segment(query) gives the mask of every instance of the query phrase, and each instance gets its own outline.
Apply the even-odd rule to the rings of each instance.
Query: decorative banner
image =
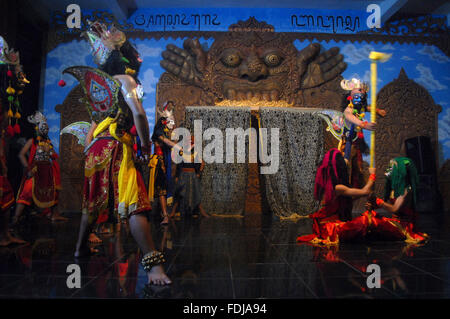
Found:
[[[252,17],[259,21],[265,21],[269,24],[275,26],[275,32],[298,32],[351,34],[369,30],[367,19],[373,14],[369,12],[356,10],[325,10],[294,8],[146,8],[136,10],[127,21],[118,21],[120,26],[126,31],[134,31],[138,30],[150,32],[159,31],[227,31],[230,25],[234,24],[240,20],[245,21]],[[59,11],[54,12],[52,18],[53,27],[59,26],[66,32],[80,32],[88,28],[86,19],[95,20],[104,14],[108,15],[107,20],[115,20],[114,16],[109,11],[89,10],[82,10],[81,28],[68,28],[66,23],[67,13]]]
[[[272,25],[276,26],[275,32],[308,32],[331,33],[355,33],[368,29],[366,21],[370,14],[364,11],[346,10],[319,10],[295,8],[254,8],[250,9],[240,8],[203,8],[199,9],[185,8],[157,8],[153,9],[138,9],[127,21],[134,25],[136,29],[142,29],[146,31],[228,31],[228,26],[240,20],[247,20],[249,17],[249,13],[259,21],[265,21]]]

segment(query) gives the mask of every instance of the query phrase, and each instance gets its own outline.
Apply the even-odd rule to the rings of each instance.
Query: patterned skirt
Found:
[[[118,141],[104,133],[100,135],[99,139],[90,147],[86,155],[85,166],[85,174],[83,194],[82,213],[89,215],[89,221],[99,224],[103,223],[117,216],[118,198],[118,185],[117,181],[122,155],[122,148]]]
[[[151,206],[147,197],[147,193],[145,185],[140,173],[137,169],[136,177],[138,197],[138,201],[127,209],[127,216],[120,216],[119,211],[119,173],[123,157],[123,147],[122,143],[111,137],[107,131],[100,134],[95,142],[89,149],[86,155],[85,170],[85,178],[83,196],[82,214],[89,214],[89,222],[103,223],[109,220],[116,220],[146,211],[151,210]]]
[[[26,204],[24,205],[30,206],[34,203],[38,208],[49,208],[57,204],[59,191],[54,171],[54,167],[50,161],[35,161],[32,167],[32,171],[34,171],[34,175],[30,178],[24,179],[23,180],[19,189],[17,199],[17,203]]]

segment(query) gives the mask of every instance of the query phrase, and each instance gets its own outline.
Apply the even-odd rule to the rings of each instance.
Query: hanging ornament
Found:
[[[10,86],[6,89],[6,93],[10,95],[13,95],[15,92],[15,90]]]
[[[7,136],[9,137],[13,137],[15,132],[14,133],[14,128],[10,125],[8,125],[6,129]]]
[[[58,84],[60,87],[64,87],[66,84],[66,83],[62,78],[58,83]]]
[[[18,125],[17,121],[13,128],[14,129],[14,133],[16,134],[20,134],[21,132],[19,124]]]
[[[13,77],[13,74],[11,70],[8,70],[7,73],[8,78],[9,77]]]

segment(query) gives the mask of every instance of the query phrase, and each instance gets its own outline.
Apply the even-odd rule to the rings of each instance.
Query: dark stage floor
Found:
[[[29,217],[29,226],[25,231],[30,244],[0,248],[0,298],[215,298],[450,298],[450,216],[438,214],[422,215],[419,225],[421,229],[433,236],[429,242],[420,247],[408,246],[401,242],[383,242],[368,244],[341,244],[338,249],[331,250],[296,244],[296,236],[312,232],[310,220],[290,221],[277,221],[268,216],[250,215],[244,218],[215,218],[203,219],[185,218],[173,221],[168,227],[154,226],[154,236],[158,249],[163,249],[167,258],[166,269],[174,284],[166,288],[145,287],[146,276],[139,262],[139,251],[130,234],[123,231],[118,235],[103,236],[104,243],[100,246],[101,254],[77,262],[81,268],[81,288],[67,288],[67,265],[74,263],[73,252],[78,231],[80,214],[68,214],[70,221],[65,223],[51,223],[45,219],[35,216]],[[381,288],[367,289],[365,268],[372,263],[380,264],[382,283]]]

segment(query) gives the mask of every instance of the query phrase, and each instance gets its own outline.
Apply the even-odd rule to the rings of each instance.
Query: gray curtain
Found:
[[[206,212],[215,214],[230,215],[243,215],[245,208],[245,203],[248,169],[248,137],[245,143],[246,146],[245,163],[229,163],[225,163],[226,155],[226,128],[241,128],[245,130],[250,127],[250,108],[244,107],[204,107],[196,106],[194,107],[186,107],[185,116],[185,125],[194,135],[194,120],[202,120],[202,134],[209,128],[216,128],[220,129],[223,135],[223,163],[206,163],[201,179],[202,204]],[[202,141],[203,150],[212,141]],[[234,153],[236,153],[237,149],[233,147]],[[233,157],[237,159],[237,153]]]
[[[323,120],[317,115],[318,109],[282,108],[260,107],[261,128],[268,128],[268,137],[266,143],[263,147],[270,152],[271,147],[270,128],[279,128],[279,170],[274,174],[262,175],[264,182],[267,201],[274,215],[281,217],[289,217],[293,214],[306,215],[316,211],[319,203],[313,199],[313,192],[316,170],[318,165],[324,154]]]

